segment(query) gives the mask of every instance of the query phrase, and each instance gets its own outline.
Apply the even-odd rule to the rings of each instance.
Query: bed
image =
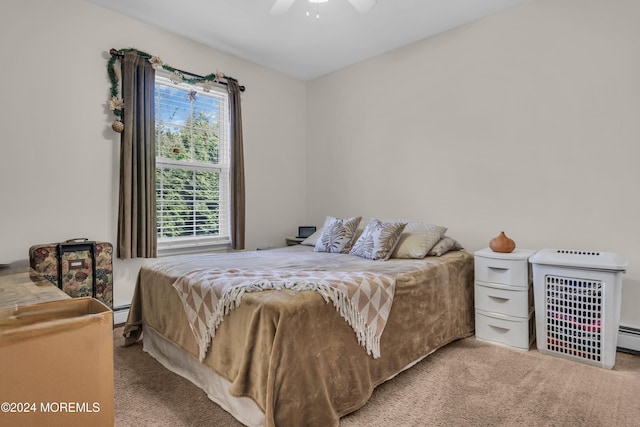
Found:
[[[473,256],[464,250],[452,251],[438,257],[428,256],[421,259],[390,259],[386,261],[374,261],[342,253],[315,252],[313,247],[300,245],[268,250],[170,257],[157,260],[141,268],[124,334],[129,345],[143,335],[143,348],[170,370],[187,378],[207,393],[209,397],[245,425],[286,426],[338,426],[339,418],[362,407],[370,397],[375,387],[413,365],[442,346],[473,334]],[[334,278],[336,273],[365,280],[390,279],[393,283],[393,298],[390,304],[380,303],[378,295],[368,295],[367,301],[377,301],[377,309],[389,308],[382,331],[363,330],[358,323],[368,314],[362,312],[363,300],[359,300],[359,315],[339,308],[334,296],[315,289],[295,290],[293,285],[308,284],[325,274]],[[253,284],[271,284],[265,288],[251,290],[239,294],[219,319],[203,316],[194,325],[194,319],[207,303],[202,294],[189,294],[187,285],[236,274],[246,278],[266,276],[270,279],[253,279]],[[211,335],[203,337],[203,321],[213,327]],[[200,304],[196,311],[185,308],[199,298]],[[308,279],[292,279],[300,276]]]

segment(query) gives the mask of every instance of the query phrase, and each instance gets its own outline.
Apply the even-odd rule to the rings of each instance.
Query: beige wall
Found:
[[[107,61],[109,48],[134,47],[158,55],[173,66],[204,74],[220,69],[247,86],[243,102],[247,189],[247,248],[280,246],[301,222],[320,225],[325,215],[355,215],[422,219],[442,224],[471,251],[484,247],[502,229],[523,248],[561,247],[619,252],[631,261],[623,286],[622,324],[640,327],[640,314],[635,307],[640,298],[640,203],[634,193],[640,181],[640,58],[638,54],[640,3],[634,0],[533,0],[498,14],[310,82],[305,83],[78,0],[5,0],[0,7],[1,94],[0,111],[0,263],[25,263],[30,245],[82,236],[115,243],[119,138],[109,128]],[[115,305],[129,304],[140,261],[115,261]]]
[[[533,0],[481,20],[307,83],[307,180],[309,221],[320,225],[325,215],[422,219],[441,224],[470,251],[486,247],[490,239],[503,230],[522,248],[566,248],[617,252],[629,259],[630,267],[624,277],[622,323],[640,328],[640,201],[636,194],[640,181],[640,57],[638,53],[640,2],[633,0]]]
[[[285,236],[294,234],[306,218],[304,169],[305,149],[305,83],[141,23],[80,0],[4,0],[0,6],[0,94],[0,255],[0,263],[25,263],[30,245],[83,237],[115,243],[116,229],[119,138],[110,128],[113,117],[108,110],[109,84],[106,68],[109,49],[133,47],[159,56],[171,66],[202,74],[219,70],[237,78],[248,90],[242,95],[245,148],[247,203],[247,248],[284,245]],[[115,306],[129,304],[137,271],[142,261],[115,261]]]

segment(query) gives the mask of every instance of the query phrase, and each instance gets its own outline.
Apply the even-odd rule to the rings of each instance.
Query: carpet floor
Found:
[[[453,343],[437,351],[415,366],[376,388],[369,402],[359,410],[341,419],[340,427],[402,426],[640,426],[640,356],[617,352],[615,368],[609,370],[542,354],[534,348],[528,352],[522,352],[478,341],[473,336]],[[200,390],[188,381],[170,372],[142,350],[141,342],[123,349],[122,327],[114,329],[115,405],[115,426],[190,426],[240,427],[240,423],[214,403]]]

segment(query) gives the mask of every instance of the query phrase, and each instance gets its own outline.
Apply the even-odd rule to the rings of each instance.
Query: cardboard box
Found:
[[[0,425],[23,426],[73,426],[77,425],[114,426],[113,341],[113,312],[100,301],[86,297],[34,304],[0,311],[0,415]]]

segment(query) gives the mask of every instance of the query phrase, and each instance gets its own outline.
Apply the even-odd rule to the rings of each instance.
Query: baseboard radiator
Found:
[[[618,350],[621,351],[637,354],[640,354],[640,329],[624,326],[620,326],[619,330],[617,346]]]
[[[128,317],[129,312],[130,308],[130,305],[126,305],[122,306],[114,307],[113,312],[113,322],[114,326],[122,325],[125,324]]]

